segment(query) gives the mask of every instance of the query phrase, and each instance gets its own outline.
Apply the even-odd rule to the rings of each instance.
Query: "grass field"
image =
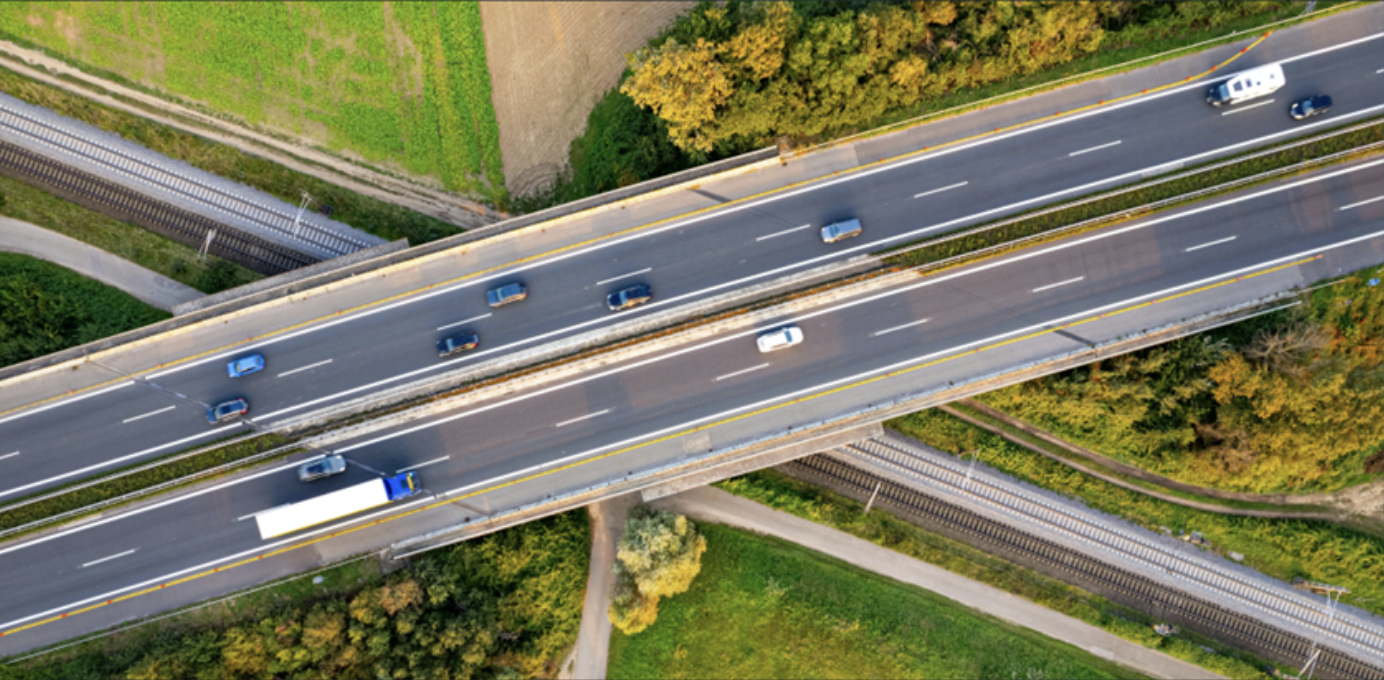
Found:
[[[504,190],[503,173],[478,6],[475,2],[429,3],[304,2],[284,3],[99,3],[53,2],[0,4],[0,35],[44,49],[118,79],[187,100],[264,127],[281,130],[366,161],[439,178],[448,188],[490,195]]]
[[[169,318],[169,314],[148,305],[125,293],[56,265],[29,256],[10,253],[0,253],[0,366],[10,365],[70,347],[93,341]]]
[[[635,637],[613,632],[608,678],[1121,678],[1138,674],[1026,629],[1019,629],[969,610],[939,596],[871,574],[786,542],[718,525],[702,523],[697,526],[709,541],[701,572],[689,592],[661,603],[657,623]]]

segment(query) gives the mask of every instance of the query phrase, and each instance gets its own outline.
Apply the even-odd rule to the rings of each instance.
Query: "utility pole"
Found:
[[[1310,590],[1325,593],[1328,599],[1328,628],[1334,620],[1334,610],[1341,594],[1349,592],[1347,587],[1312,582],[1308,584]],[[1311,646],[1307,662],[1298,676],[1304,680],[1311,680],[1316,664],[1321,652],[1318,648],[1315,639]]]
[[[972,459],[967,472],[963,488],[968,489],[972,477],[975,464],[978,457],[978,448],[959,454],[963,458],[968,455],[975,454]]]
[[[312,199],[309,193],[305,189],[301,193],[302,199],[293,224],[292,235],[296,238],[298,235],[302,216],[306,208]]]
[[[201,259],[205,259],[209,252],[210,247],[216,234],[216,229],[210,229],[201,248],[199,249],[198,256]]]

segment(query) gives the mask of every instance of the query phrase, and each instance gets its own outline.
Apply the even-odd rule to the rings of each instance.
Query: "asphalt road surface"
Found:
[[[7,578],[0,596],[0,631],[177,574],[251,556],[305,535],[267,542],[260,540],[252,514],[403,469],[417,469],[427,490],[434,493],[487,484],[554,461],[587,457],[696,423],[822,391],[933,357],[955,355],[981,343],[1053,325],[1054,320],[1086,317],[1140,299],[1323,254],[1351,267],[1384,262],[1384,160],[1373,160],[1296,177],[1166,214],[1037,248],[776,321],[765,328],[793,322],[805,332],[803,345],[764,355],[755,347],[756,330],[735,332],[492,402],[475,405],[337,447],[353,463],[346,474],[302,485],[287,465],[192,495],[0,549],[0,570]],[[660,462],[637,452],[627,459],[631,470]],[[1064,334],[1070,342],[1083,343],[1082,326]],[[838,399],[863,401],[865,393],[845,392]],[[1002,364],[1009,358],[998,353],[978,357]],[[1319,268],[1311,275],[1320,278],[1336,270]]]
[[[512,272],[437,290],[287,334],[231,354],[213,356],[64,401],[7,415],[0,420],[0,502],[239,432],[251,423],[209,426],[203,414],[210,405],[240,396],[249,399],[251,422],[260,425],[454,367],[746,285],[1119,184],[1133,182],[1155,171],[1193,164],[1384,112],[1384,36],[1346,46],[1326,47],[1282,61],[1288,85],[1271,96],[1228,109],[1213,109],[1203,102],[1207,82],[1194,83],[1151,96],[823,182],[513,268]],[[614,315],[604,307],[604,295],[637,282],[652,285],[653,303]],[[1331,93],[1336,105],[1327,116],[1294,123],[1285,113],[1291,100],[1322,92]],[[436,340],[466,329],[480,333],[480,350],[442,361],[433,349]],[[816,232],[822,225],[855,216],[865,225],[864,236],[833,245],[822,244]],[[529,300],[493,310],[485,304],[485,289],[512,280],[529,286]],[[266,356],[267,370],[252,376],[230,380],[224,366],[230,359],[258,352]],[[1248,239],[1241,238],[1206,251],[1215,258],[1254,257]],[[498,454],[524,444],[513,430],[480,438]],[[922,329],[896,332],[874,344],[883,346],[917,337]],[[726,379],[724,385],[756,384],[772,375],[766,371],[746,380]],[[896,319],[900,325],[921,318],[901,307]],[[1048,295],[1060,299],[1078,289],[1068,286]],[[1030,268],[1020,279],[1048,273]]]

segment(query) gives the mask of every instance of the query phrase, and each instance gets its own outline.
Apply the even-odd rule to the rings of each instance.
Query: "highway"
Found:
[[[337,447],[353,464],[347,475],[301,485],[288,465],[198,493],[0,548],[0,571],[8,577],[0,599],[0,632],[146,585],[248,557],[346,523],[326,527],[280,541],[262,542],[250,517],[257,512],[369,479],[374,473],[416,468],[431,493],[484,486],[552,461],[588,458],[700,423],[818,393],[933,358],[961,354],[978,344],[1121,308],[1131,303],[1278,266],[1287,266],[1271,287],[1314,280],[1341,270],[1384,262],[1384,160],[1376,159],[1299,176],[1175,211],[908,283],[769,324],[797,323],[807,336],[803,345],[768,355],[755,350],[754,330],[731,333],[493,402],[479,404]],[[658,450],[632,453],[603,462],[629,471],[697,453],[694,437]],[[963,370],[971,375],[1018,359],[1028,350],[1018,347],[978,357]],[[1083,344],[1096,327],[1080,327],[1050,338],[1067,346]],[[927,368],[893,380],[944,381],[954,374]],[[873,397],[868,391],[846,391],[834,396],[837,410]],[[1213,307],[1244,294],[1233,290],[1207,294]],[[1117,318],[1141,324],[1137,314]],[[406,522],[426,523],[427,513]],[[557,487],[575,478],[566,472]]]
[[[1206,81],[1194,82],[1143,98],[918,156],[604,241],[293,331],[230,353],[215,354],[69,399],[0,416],[0,502],[242,431],[249,423],[210,427],[202,414],[209,405],[236,397],[247,397],[254,425],[272,426],[277,420],[484,358],[593,329],[758,282],[1115,185],[1136,181],[1153,171],[1194,164],[1384,112],[1384,38],[1377,34],[1346,46],[1327,46],[1296,56],[1251,52],[1234,67],[1250,68],[1271,54],[1283,63],[1289,84],[1266,101],[1227,110],[1212,109],[1203,102]],[[604,295],[637,282],[650,283],[656,296],[652,304],[615,315],[605,309]],[[1289,101],[1320,92],[1330,92],[1337,105],[1327,116],[1299,123],[1285,115]],[[437,339],[464,329],[481,335],[480,350],[442,362],[432,348]],[[833,246],[820,243],[815,228],[846,217],[860,217],[865,235]],[[485,306],[485,289],[511,281],[523,281],[531,290],[528,301],[493,310]],[[228,359],[263,352],[269,366],[259,374],[232,381],[224,370]],[[482,438],[498,452],[517,446],[514,431]],[[1226,258],[1250,255],[1243,240],[1207,251]],[[915,337],[902,331],[877,344]],[[919,319],[901,310],[899,325]],[[1067,287],[1052,293],[1061,298],[1077,288]]]

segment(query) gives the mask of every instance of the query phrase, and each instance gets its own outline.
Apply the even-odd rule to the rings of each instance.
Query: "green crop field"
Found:
[[[448,188],[487,194],[503,191],[503,175],[479,10],[476,2],[422,3],[337,2],[253,3],[196,2],[40,3],[0,3],[0,36],[43,48],[119,80],[165,93],[270,128],[282,130],[375,164],[440,178]]]
[[[701,572],[687,593],[660,602],[657,622],[637,635],[612,634],[608,678],[1090,678],[1141,677],[1136,673],[1034,632],[997,621],[929,592],[875,575],[787,542],[715,524],[697,524],[708,542]]]

